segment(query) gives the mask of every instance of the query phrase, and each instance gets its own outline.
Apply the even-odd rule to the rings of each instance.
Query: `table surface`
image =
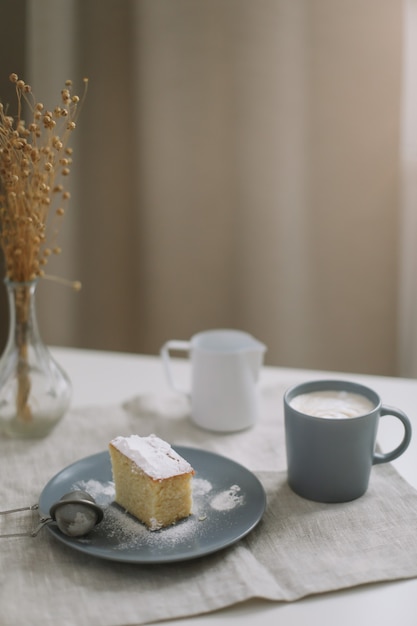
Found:
[[[278,623],[282,626],[338,626],[364,625],[370,622],[383,626],[396,622],[402,626],[417,626],[417,579],[369,585],[334,593],[325,594],[290,603],[275,603],[255,600],[214,613],[168,622],[177,626],[205,626],[213,623],[244,626],[258,619],[266,626]],[[111,352],[82,350],[58,347],[51,349],[54,355],[70,376],[73,384],[73,408],[99,404],[110,405],[120,404],[139,393],[165,393],[169,391],[160,359],[156,357]],[[371,386],[381,396],[383,403],[401,408],[409,415],[416,433],[417,429],[417,380],[286,368],[264,367],[261,373],[261,383],[268,384],[280,383],[288,386],[311,379],[341,377]],[[417,436],[413,436],[408,451],[392,463],[411,485],[417,488]],[[387,418],[382,419],[377,441],[383,449],[391,449],[400,436],[398,420]],[[186,360],[174,360],[175,376],[187,380],[188,366]]]

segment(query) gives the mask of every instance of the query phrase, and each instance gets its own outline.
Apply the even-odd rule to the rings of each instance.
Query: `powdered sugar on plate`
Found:
[[[179,543],[192,543],[199,534],[204,533],[204,525],[209,516],[217,515],[219,524],[224,524],[222,512],[225,513],[244,504],[246,498],[239,485],[231,485],[228,489],[220,491],[213,488],[212,484],[207,479],[195,477],[193,481],[193,512],[191,516],[171,526],[155,531],[150,530],[114,502],[115,490],[113,481],[102,482],[95,480],[84,480],[75,482],[72,488],[83,490],[90,494],[104,510],[104,516],[103,520],[90,536],[78,540],[84,543],[92,542],[95,536],[101,535],[111,542],[114,549],[119,550],[128,550],[146,545],[150,547],[156,546],[160,549],[168,549]]]
[[[219,493],[211,500],[210,504],[212,508],[218,511],[229,511],[244,503],[244,495],[240,493],[241,489],[238,485],[233,485],[227,490]]]
[[[97,480],[91,479],[87,481],[79,481],[72,487],[75,489],[79,489],[86,492],[90,494],[101,507],[110,503],[114,500],[115,492],[115,487],[113,481],[101,482]]]

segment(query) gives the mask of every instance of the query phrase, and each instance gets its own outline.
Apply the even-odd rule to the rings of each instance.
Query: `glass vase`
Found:
[[[5,283],[8,294],[10,318],[8,340],[3,354],[0,360],[0,436],[18,438],[39,438],[47,436],[63,416],[70,404],[72,388],[69,378],[53,358],[40,336],[36,317],[35,296],[37,281],[25,282],[12,282],[6,279]]]

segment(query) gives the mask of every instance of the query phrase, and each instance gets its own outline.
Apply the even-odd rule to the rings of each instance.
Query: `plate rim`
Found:
[[[171,444],[173,449],[186,458],[188,452],[202,454],[207,457],[230,464],[252,480],[257,489],[257,494],[261,501],[249,525],[234,536],[204,549],[204,546],[194,552],[188,552],[183,555],[173,554],[165,556],[161,555],[157,558],[133,558],[127,553],[103,549],[90,544],[85,544],[63,534],[53,525],[46,525],[47,531],[62,543],[75,550],[91,556],[114,562],[143,565],[152,565],[173,563],[195,559],[210,555],[233,545],[248,535],[259,523],[264,515],[267,503],[266,492],[261,482],[254,472],[235,460],[228,457],[223,454],[191,446]],[[53,475],[44,486],[39,497],[39,511],[47,516],[48,512],[42,507],[41,502],[46,496],[48,492],[62,475],[85,463],[110,459],[108,450],[103,450],[78,459],[64,467]]]

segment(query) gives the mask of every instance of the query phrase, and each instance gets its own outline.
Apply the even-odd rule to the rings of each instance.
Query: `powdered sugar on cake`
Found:
[[[118,437],[110,441],[112,445],[143,469],[143,471],[151,477],[158,480],[167,478],[177,475],[186,474],[193,471],[191,465],[174,451],[170,445],[155,435],[152,434],[146,437],[141,437],[137,435],[132,435],[128,437]]]

